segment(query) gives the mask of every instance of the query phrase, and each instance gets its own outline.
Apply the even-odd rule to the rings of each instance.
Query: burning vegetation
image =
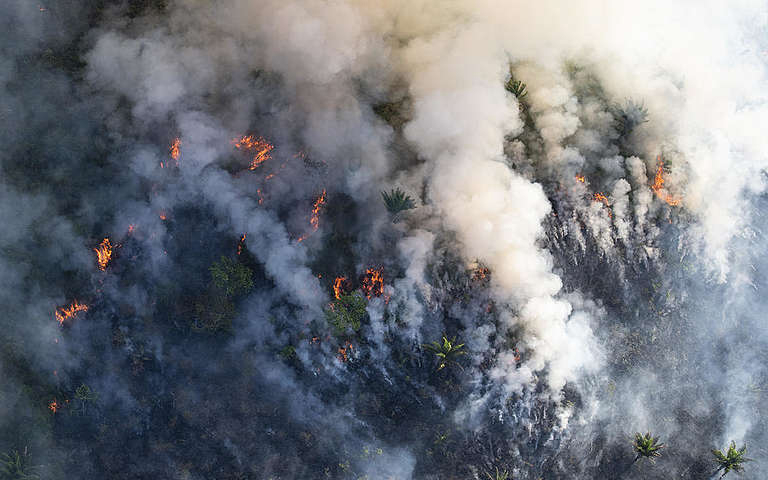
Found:
[[[383,295],[384,291],[384,280],[382,270],[374,267],[366,268],[366,271],[361,282],[360,288],[364,294],[369,300],[374,297],[379,297]]]
[[[301,236],[297,241],[299,243],[306,239],[310,234],[316,232],[319,227],[319,221],[320,213],[326,202],[326,191],[324,188],[321,195],[314,201],[310,217],[311,232],[307,234]]]
[[[253,155],[249,168],[251,170],[255,170],[264,162],[272,158],[271,154],[275,147],[262,137],[257,137],[253,135],[246,135],[238,139],[236,138],[231,141],[237,150],[238,149],[248,152]]]
[[[97,256],[97,263],[100,270],[105,271],[108,264],[112,257],[113,247],[108,237],[104,239],[97,248],[93,249]]]
[[[671,206],[679,206],[681,202],[681,198],[670,195],[664,187],[665,180],[664,179],[664,162],[661,156],[657,156],[657,166],[654,181],[651,187],[654,192],[659,199]]]
[[[60,326],[63,326],[64,322],[71,319],[75,318],[80,312],[84,312],[88,311],[88,306],[79,302],[76,300],[71,304],[64,307],[60,307],[56,309],[55,314],[56,319],[59,323]]]
[[[169,152],[171,159],[175,162],[175,166],[179,167],[179,162],[181,142],[180,138],[175,138],[170,147]]]

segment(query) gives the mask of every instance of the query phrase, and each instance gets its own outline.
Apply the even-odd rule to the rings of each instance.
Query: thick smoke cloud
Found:
[[[219,5],[196,1],[70,2],[35,5],[15,0],[5,6],[0,51],[0,222],[0,296],[6,309],[0,341],[0,450],[20,452],[43,478],[483,478],[497,470],[518,478],[706,478],[715,472],[709,451],[734,441],[749,444],[746,478],[764,478],[765,333],[762,312],[764,177],[768,152],[760,130],[766,123],[764,2],[544,2],[455,1],[234,1]],[[652,431],[669,444],[656,467],[633,462],[630,440],[635,431]],[[217,282],[226,263],[248,273],[252,286],[225,294]],[[379,192],[396,188],[409,195],[415,208],[394,215],[386,210]],[[100,271],[93,251],[105,237],[116,246],[110,263]],[[249,134],[270,144],[265,161],[237,142]],[[77,300],[89,308],[59,323],[53,313]],[[434,352],[451,340],[462,353],[441,359]],[[337,325],[345,308],[356,309],[358,324]],[[181,151],[176,159],[169,149],[176,138]],[[371,272],[384,275],[377,292]]]

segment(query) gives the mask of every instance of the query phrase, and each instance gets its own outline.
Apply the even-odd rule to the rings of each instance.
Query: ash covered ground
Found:
[[[767,478],[765,409],[768,402],[765,235],[768,98],[766,74],[768,12],[763,1],[597,2],[281,0],[6,1],[0,8],[0,366],[0,479],[568,479]],[[641,448],[646,432],[659,441]]]

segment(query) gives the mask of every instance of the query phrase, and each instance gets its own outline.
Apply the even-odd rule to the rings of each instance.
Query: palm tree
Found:
[[[610,112],[614,118],[614,126],[621,139],[629,136],[635,128],[648,121],[648,111],[642,102],[636,102],[631,99],[627,99],[623,105],[615,104],[610,107]]]
[[[519,80],[516,80],[511,76],[505,85],[505,89],[514,95],[519,101],[528,94],[526,84]]]
[[[744,470],[743,463],[753,460],[745,457],[746,451],[746,445],[739,449],[736,448],[735,441],[732,440],[725,454],[720,450],[712,450],[716,462],[719,466],[715,473],[716,473],[723,469],[723,473],[720,478],[722,478],[732,470],[738,473],[742,473]]]
[[[89,386],[83,383],[81,386],[76,389],[75,396],[76,399],[81,401],[82,411],[85,415],[87,401],[88,402],[95,401],[98,397],[97,393],[91,390]]]
[[[665,444],[659,442],[659,437],[653,437],[650,432],[649,432],[644,435],[640,433],[636,433],[635,436],[633,443],[632,441],[634,451],[637,455],[633,463],[642,458],[646,458],[653,462],[654,462],[656,458],[661,456],[660,450],[665,447]]]
[[[510,475],[507,470],[500,471],[496,466],[495,472],[486,472],[486,476],[487,476],[489,480],[512,480]]]
[[[37,467],[27,465],[27,455],[25,450],[25,454],[21,455],[17,450],[13,450],[9,453],[0,455],[0,478],[4,480],[39,480],[40,477],[36,474]]]
[[[391,190],[389,193],[382,191],[381,194],[386,207],[389,213],[393,215],[392,223],[397,223],[399,220],[399,214],[402,212],[416,207],[415,203],[411,197],[398,188]]]
[[[442,343],[438,341],[434,341],[429,344],[424,344],[423,346],[430,351],[434,352],[439,361],[438,371],[444,368],[449,364],[454,363],[458,364],[457,358],[467,353],[463,350],[464,344],[456,344],[456,337],[450,340],[446,336],[442,336]]]

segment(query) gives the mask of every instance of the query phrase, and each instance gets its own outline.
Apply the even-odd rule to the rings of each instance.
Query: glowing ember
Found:
[[[607,198],[603,193],[599,192],[598,192],[593,195],[593,200],[596,202],[604,203],[603,204],[608,210],[609,215],[612,215],[610,208],[610,204]]]
[[[263,198],[261,189],[257,189],[258,200],[258,204],[261,205],[262,205],[264,200]]]
[[[256,137],[252,135],[248,135],[238,139],[233,139],[232,142],[237,149],[240,149],[255,153],[249,169],[254,170],[263,162],[270,159],[272,150],[274,150],[274,146],[261,137]]]
[[[128,234],[132,234],[135,229],[135,225],[134,224],[130,224],[128,228]]]
[[[55,315],[56,319],[60,325],[63,325],[64,321],[68,319],[73,318],[80,312],[88,311],[88,306],[80,303],[76,300],[69,306],[67,307],[60,307],[56,310]]]
[[[60,407],[55,398],[54,400],[49,403],[48,408],[55,414]]]
[[[179,166],[179,161],[181,141],[177,136],[174,140],[169,150],[171,158],[175,161],[176,166]]]
[[[241,238],[238,244],[237,251],[237,255],[241,255],[243,247],[245,243],[246,238],[246,234],[244,233]]]
[[[578,181],[582,183],[586,183],[586,180],[584,176],[582,175],[576,175],[575,178]]]
[[[275,178],[275,174],[273,173],[270,174],[265,177],[265,180],[269,180],[273,178],[274,176]]]
[[[594,201],[598,202],[602,202],[606,207],[609,207],[610,205],[606,196],[602,193],[599,192],[594,194]]]
[[[657,169],[653,184],[651,187],[657,197],[666,203],[671,206],[677,206],[681,203],[681,199],[673,196],[666,192],[664,188],[664,179],[663,177],[664,173],[663,162],[660,155],[657,158]]]
[[[593,195],[593,200],[596,202],[601,202],[608,209],[608,213],[610,217],[612,217],[612,213],[610,209],[610,204],[607,198],[603,193],[599,192]]]
[[[165,211],[161,211],[159,214],[159,218],[164,221],[167,219],[167,215],[166,215]]]
[[[108,237],[104,239],[97,248],[94,249],[97,255],[97,259],[98,265],[100,270],[104,271],[106,268],[112,256],[113,247]]]
[[[361,289],[369,300],[374,296],[378,297],[383,294],[384,281],[381,269],[368,268],[364,277],[361,283]]]
[[[482,281],[486,279],[490,273],[490,269],[486,267],[478,266],[478,267],[474,269],[472,275],[472,279],[478,281]]]
[[[335,299],[339,300],[341,296],[344,291],[344,284],[346,280],[346,277],[337,277],[334,282],[333,286]]]
[[[345,347],[339,347],[338,352],[338,358],[343,362],[347,362],[349,353],[351,353],[353,349],[351,342],[347,341],[344,346]]]
[[[326,191],[327,190],[323,189],[322,193],[314,202],[311,216],[310,221],[312,228],[312,232],[318,231],[319,225],[319,217],[320,211],[326,202]],[[308,237],[308,234],[305,234],[296,241],[300,243]]]

